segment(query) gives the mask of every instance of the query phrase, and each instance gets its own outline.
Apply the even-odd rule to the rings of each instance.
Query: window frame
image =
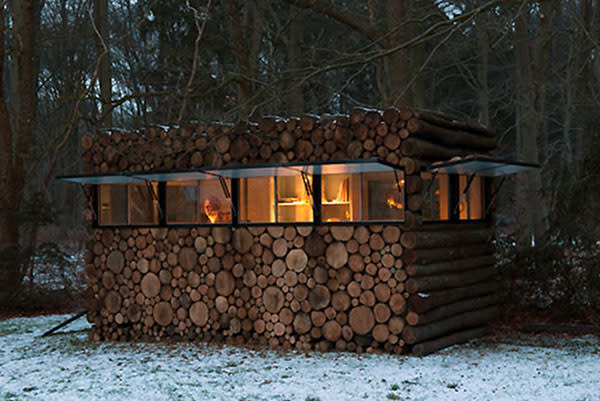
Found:
[[[365,174],[369,174],[369,172],[362,172],[356,173],[347,174],[348,176],[357,175],[359,176],[358,182],[359,182],[358,194],[359,200],[357,206],[359,210],[360,220],[340,221],[322,221],[322,187],[321,183],[323,175],[319,175],[319,196],[317,204],[319,218],[320,220],[319,225],[364,225],[369,224],[374,225],[387,224],[403,224],[406,220],[406,195],[405,184],[402,185],[402,190],[401,194],[403,210],[402,211],[402,219],[364,219],[363,213],[364,211],[364,201],[363,197],[366,193],[368,197],[368,192],[363,192],[364,188]],[[404,169],[400,167],[389,173],[394,173],[395,179],[399,183],[406,180],[406,177]],[[315,189],[313,187],[313,193],[316,197]],[[401,177],[398,173],[399,170],[402,174]]]
[[[460,219],[460,211],[457,206],[463,193],[459,190],[460,186],[460,177],[463,176],[468,180],[470,175],[462,174],[454,174],[438,173],[438,175],[443,174],[448,176],[448,182],[449,192],[448,196],[449,216],[448,220],[423,220],[423,225],[442,224],[461,224],[486,223],[490,221],[491,215],[488,210],[489,202],[491,198],[491,187],[493,178],[485,176],[475,175],[481,178],[482,192],[482,201],[483,217],[479,219]],[[427,188],[423,188],[424,192]]]
[[[131,215],[132,211],[131,207],[132,199],[130,187],[144,185],[148,190],[147,183],[138,183],[116,184],[94,184],[92,193],[94,213],[95,215],[92,226],[95,228],[126,228],[124,227],[154,228],[161,227],[166,225],[164,209],[165,203],[163,197],[164,188],[162,191],[160,186],[164,187],[166,183],[160,182],[153,182],[150,184],[156,184],[158,200],[158,208],[159,218],[158,223],[142,224],[138,224],[132,223]],[[125,208],[126,210],[127,222],[123,224],[101,224],[100,219],[100,191],[101,185],[125,185],[127,188],[127,196]]]
[[[405,184],[402,188],[403,219],[399,220],[390,219],[341,221],[329,222],[322,221],[322,201],[321,197],[322,174],[310,174],[312,183],[311,187],[312,193],[313,217],[312,221],[266,222],[240,222],[240,190],[241,178],[234,178],[224,177],[231,185],[232,218],[231,222],[217,223],[167,223],[167,199],[166,195],[167,181],[158,181],[158,195],[160,211],[160,220],[158,224],[131,224],[129,203],[127,207],[128,224],[110,225],[100,224],[98,209],[100,185],[114,185],[112,184],[93,184],[92,194],[95,217],[91,226],[97,228],[150,228],[165,227],[182,228],[228,226],[234,227],[243,226],[316,226],[321,225],[325,226],[348,225],[403,225],[406,220],[406,197]],[[399,182],[407,178],[403,167],[385,163],[389,167],[395,169],[389,173],[394,173]],[[277,204],[277,178],[275,175],[273,189],[273,198],[276,221],[278,217]],[[361,175],[361,190],[362,188],[362,173],[353,173]],[[129,187],[128,183],[128,200],[129,198]],[[363,194],[358,194],[362,198]]]

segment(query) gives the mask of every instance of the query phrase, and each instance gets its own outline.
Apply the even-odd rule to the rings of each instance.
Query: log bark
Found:
[[[161,302],[156,304],[153,310],[153,317],[155,322],[161,326],[165,327],[172,323],[173,315],[173,311],[171,305],[167,302]]]
[[[464,300],[450,304],[441,306],[426,313],[420,314],[413,312],[409,312],[406,317],[406,320],[409,325],[416,326],[428,324],[462,313],[487,307],[498,303],[501,298],[499,294],[492,294],[481,297]]]
[[[437,113],[424,111],[417,111],[414,116],[423,121],[440,126],[453,129],[463,130],[483,135],[489,137],[495,137],[496,134],[495,130],[476,124],[469,123],[464,121],[461,121],[445,115]]]
[[[305,268],[307,266],[308,258],[306,254],[303,250],[299,249],[295,249],[290,251],[286,257],[286,264],[288,269],[292,270],[296,272],[302,272]]]
[[[499,282],[495,281],[488,281],[490,282],[479,283],[463,287],[446,290],[436,291],[430,292],[426,294],[415,294],[409,297],[408,302],[409,310],[418,313],[423,313],[442,305],[450,304],[459,300],[475,297],[486,294],[492,293],[499,290],[501,286]]]
[[[489,266],[496,263],[496,257],[492,255],[448,261],[424,265],[410,265],[406,266],[406,271],[408,275],[412,277],[417,276],[421,276],[434,275],[444,273],[458,272],[473,269],[484,266]]]
[[[442,248],[432,249],[419,249],[415,250],[416,258],[415,262],[419,264],[430,264],[445,261],[454,260],[493,254],[495,249],[493,244],[486,243],[484,244],[478,244],[459,247]]]
[[[215,290],[219,295],[228,296],[232,293],[235,287],[235,279],[230,272],[226,271],[221,271],[216,275],[215,282]]]
[[[342,329],[339,323],[335,321],[329,321],[323,326],[322,331],[323,335],[325,339],[329,341],[334,342],[340,339],[342,331]]]
[[[116,313],[120,310],[122,303],[122,299],[120,295],[115,291],[109,291],[106,295],[104,301],[104,305],[108,312],[112,313]]]
[[[471,284],[485,280],[497,274],[497,270],[495,266],[490,266],[482,268],[453,274],[420,277],[412,278],[406,281],[405,286],[406,290],[410,293],[422,292],[442,289],[459,287]]]
[[[320,285],[316,285],[311,291],[308,299],[311,307],[315,310],[319,310],[323,309],[328,306],[330,301],[331,297],[329,290],[326,286]]]
[[[403,167],[406,174],[409,175],[420,173],[424,166],[424,163],[417,159],[409,157],[402,157],[398,163],[399,166]]]
[[[484,151],[492,150],[496,148],[497,144],[495,137],[482,136],[462,131],[442,127],[423,121],[415,119],[411,119],[408,123],[407,127],[412,134],[412,136],[451,146],[456,146]]]
[[[179,265],[186,271],[192,271],[197,264],[197,255],[194,248],[189,247],[185,247],[180,250],[178,257]]]
[[[209,315],[208,308],[204,302],[197,302],[192,304],[189,311],[189,316],[192,323],[199,327],[203,327],[207,323]]]
[[[486,326],[461,331],[433,340],[416,344],[412,348],[412,354],[416,356],[424,356],[432,353],[438,350],[448,347],[452,345],[459,344],[484,335],[489,328]]]
[[[389,108],[387,108],[383,113],[383,118],[384,122],[388,125],[392,125],[392,124],[397,122],[400,118],[400,112],[397,108],[393,107]]]
[[[156,296],[160,293],[160,289],[161,285],[159,278],[155,274],[150,272],[146,274],[143,278],[141,282],[141,290],[145,297],[152,298]]]
[[[296,315],[296,316],[293,323],[294,330],[299,334],[304,334],[310,331],[312,325],[310,317],[304,313],[300,313]]]
[[[248,253],[251,247],[254,243],[254,238],[248,230],[244,228],[239,228],[232,234],[232,245],[235,250],[242,254]]]
[[[347,241],[351,238],[352,238],[354,231],[354,227],[350,226],[331,226],[330,231],[334,239],[338,241]]]
[[[280,289],[276,287],[272,286],[267,288],[263,293],[263,298],[262,298],[264,306],[267,311],[272,313],[276,313],[280,311],[284,304],[285,298],[284,300],[284,295]]]
[[[382,237],[385,242],[389,244],[394,244],[398,242],[400,238],[401,234],[400,230],[398,227],[394,226],[387,226],[383,229],[382,233]]]
[[[316,232],[312,232],[307,238],[305,242],[304,248],[307,254],[312,257],[317,257],[322,256],[325,254],[327,246],[324,241],[322,236]]]
[[[453,331],[481,325],[486,323],[498,315],[500,308],[493,306],[483,309],[469,312],[442,320],[431,324],[420,326],[408,326],[403,329],[402,336],[407,344],[413,344],[431,339]]]
[[[375,320],[371,309],[366,306],[359,306],[352,309],[349,314],[349,324],[353,331],[357,334],[361,335],[365,335],[369,333],[375,324]]]
[[[121,252],[117,251],[112,251],[107,258],[106,262],[107,266],[112,272],[116,274],[120,274],[123,269],[125,260],[123,255]]]
[[[465,156],[474,153],[473,151],[466,148],[444,146],[421,139],[413,138],[412,137],[403,141],[400,147],[402,155],[406,157],[418,158],[435,161],[446,160],[458,156]]]
[[[420,249],[437,248],[443,248],[455,246],[461,246],[468,244],[488,243],[492,241],[494,237],[494,231],[490,228],[486,228],[477,230],[469,229],[456,229],[449,231],[443,231],[437,230],[433,231],[423,231],[415,232],[414,246],[410,247],[407,243],[406,247],[412,249],[416,248]]]
[[[348,253],[343,243],[336,242],[332,244],[327,248],[326,255],[326,259],[328,264],[335,269],[341,268],[343,266],[348,262]]]

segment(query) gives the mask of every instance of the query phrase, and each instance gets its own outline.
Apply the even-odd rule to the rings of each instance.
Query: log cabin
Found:
[[[438,113],[391,108],[384,110],[354,108],[348,115],[302,116],[298,118],[264,117],[256,122],[202,124],[172,128],[151,127],[130,132],[107,130],[81,137],[84,174],[59,177],[65,181],[80,184],[84,193],[84,216],[88,224],[89,240],[85,257],[89,286],[89,320],[93,325],[90,335],[96,341],[183,339],[245,344],[250,343],[303,350],[381,351],[422,355],[479,336],[498,313],[502,290],[495,266],[493,216],[494,198],[504,176],[533,170],[537,165],[493,158],[497,143],[494,130]]]

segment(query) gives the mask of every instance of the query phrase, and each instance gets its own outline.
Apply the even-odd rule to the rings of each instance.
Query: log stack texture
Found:
[[[303,116],[298,118],[265,117],[254,123],[190,125],[176,128],[152,127],[131,132],[112,130],[83,135],[81,142],[86,173],[134,172],[259,163],[341,160],[377,157],[405,169],[406,217],[402,224],[338,226],[304,226],[296,225],[221,227],[93,228],[90,223],[86,268],[90,281],[88,320],[94,324],[90,336],[95,340],[157,340],[166,338],[237,343],[255,343],[297,349],[404,352],[423,355],[481,334],[487,322],[496,315],[499,287],[494,266],[492,227],[484,223],[422,225],[421,211],[424,186],[419,173],[432,162],[475,153],[485,154],[497,146],[494,131],[437,114],[395,109],[371,110],[356,108],[348,115]],[[91,194],[89,189],[83,215],[92,223]]]

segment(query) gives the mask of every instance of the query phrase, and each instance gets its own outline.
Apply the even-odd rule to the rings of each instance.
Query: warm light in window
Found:
[[[393,209],[394,208],[401,210],[402,210],[403,206],[401,203],[397,203],[393,198],[388,198],[387,201],[387,205],[391,208]]]
[[[219,209],[220,209],[218,200],[216,197],[212,196],[208,198],[207,198],[204,203],[204,211],[210,222],[211,223],[219,222],[218,221]]]

